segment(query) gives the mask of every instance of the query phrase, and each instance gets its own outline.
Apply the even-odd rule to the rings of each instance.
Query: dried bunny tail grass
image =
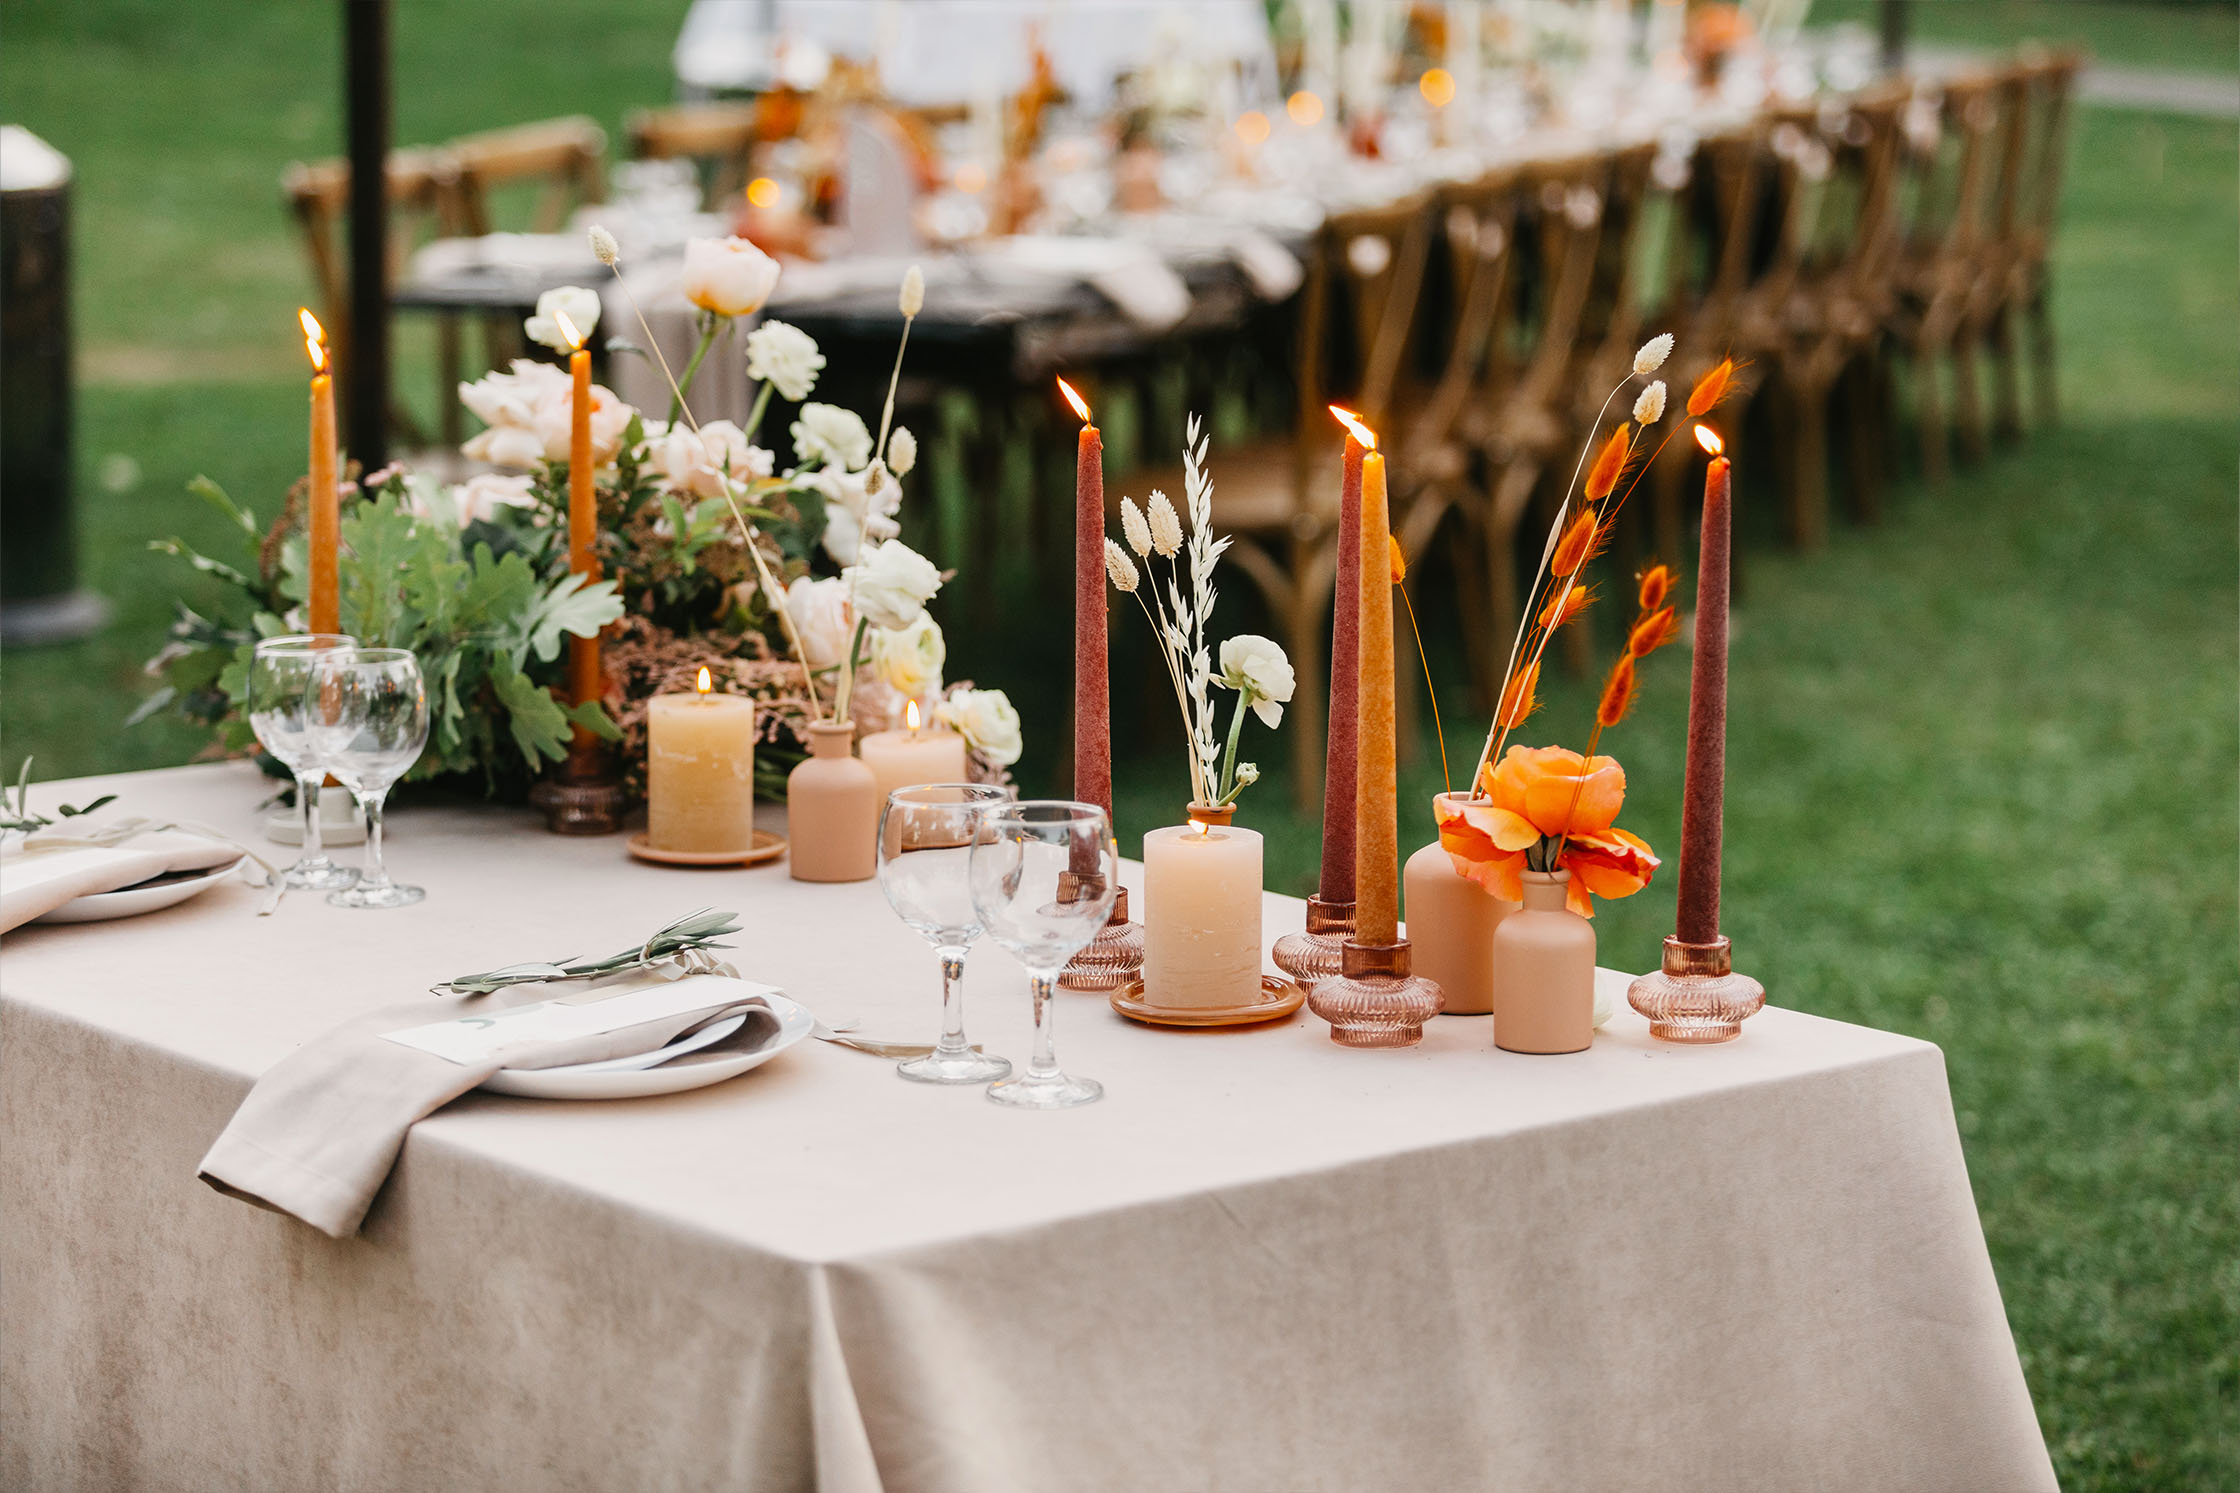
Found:
[[[1607,729],[1620,723],[1629,711],[1638,691],[1638,677],[1634,655],[1629,653],[1621,656],[1610,672],[1597,705],[1596,718],[1597,730]]]
[[[1624,473],[1631,454],[1632,426],[1622,421],[1600,449],[1589,471],[1585,488],[1585,501],[1591,504],[1599,502],[1612,491]]]
[[[1637,351],[1632,367],[1636,375],[1645,376],[1656,371],[1664,362],[1672,350],[1675,342],[1674,335],[1668,332],[1652,338]]]
[[[1543,631],[1555,631],[1574,621],[1588,609],[1594,599],[1593,588],[1580,585],[1571,587],[1562,593],[1552,593],[1538,616],[1536,625]]]
[[[1636,621],[1629,633],[1626,648],[1627,656],[1638,659],[1644,658],[1674,641],[1678,634],[1678,622],[1675,610],[1671,605],[1665,605],[1647,613]]]
[[[1639,577],[1638,606],[1643,613],[1652,612],[1664,604],[1672,589],[1675,579],[1674,573],[1669,566],[1659,563],[1651,566]]]
[[[1152,536],[1150,528],[1142,512],[1131,497],[1123,496],[1121,503],[1122,528],[1128,545],[1138,556],[1148,556],[1152,548]]]
[[[1397,536],[1388,533],[1388,553],[1389,571],[1392,584],[1399,585],[1404,581],[1407,571],[1407,564],[1404,552]]]
[[[1504,730],[1511,730],[1521,725],[1537,708],[1536,687],[1540,663],[1536,660],[1511,680],[1504,692],[1497,715],[1497,724]]]
[[[1552,572],[1557,578],[1568,579],[1585,563],[1595,548],[1599,527],[1598,515],[1593,508],[1583,508],[1558,541],[1551,565]]]
[[[1687,415],[1692,418],[1699,418],[1718,405],[1730,393],[1733,379],[1740,366],[1731,355],[1711,369],[1693,386],[1685,406]]]
[[[1125,594],[1133,594],[1138,588],[1140,577],[1135,563],[1117,543],[1107,537],[1104,541],[1104,559],[1109,578],[1114,588]]]
[[[1667,389],[1663,381],[1657,380],[1645,388],[1635,402],[1633,414],[1635,422],[1644,427],[1657,423],[1663,415],[1667,401]]]

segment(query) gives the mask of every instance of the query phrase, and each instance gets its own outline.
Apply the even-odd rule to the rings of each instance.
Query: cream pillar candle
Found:
[[[921,729],[918,703],[911,701],[907,707],[907,728],[868,734],[858,744],[859,755],[876,780],[878,800],[883,806],[888,795],[898,789],[930,784],[967,782],[966,746],[962,736],[945,728]]]
[[[753,755],[756,710],[751,699],[710,693],[710,672],[701,669],[697,694],[670,693],[653,697],[648,703],[648,841],[655,849],[688,852],[745,851],[753,845]]]
[[[1144,837],[1146,950],[1143,965],[1144,999],[1154,1005],[1178,1008],[1220,1008],[1247,1005],[1259,999],[1262,959],[1261,921],[1263,844],[1261,834],[1245,828],[1195,823],[1153,830]]]

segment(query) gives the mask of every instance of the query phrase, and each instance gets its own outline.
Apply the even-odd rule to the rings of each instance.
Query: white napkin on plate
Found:
[[[236,844],[181,828],[150,829],[132,833],[110,845],[84,844],[122,826],[119,821],[88,818],[69,820],[20,838],[12,835],[0,853],[0,933],[8,932],[77,898],[118,890],[166,873],[214,869],[240,859],[245,852]]]

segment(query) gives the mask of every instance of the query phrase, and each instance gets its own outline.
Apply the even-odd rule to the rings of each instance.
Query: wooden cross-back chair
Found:
[[[2004,191],[1995,216],[2001,265],[1985,329],[1995,369],[1994,432],[2011,437],[2020,429],[2017,323],[2027,322],[2038,421],[2049,426],[2057,420],[2055,349],[2049,312],[2050,250],[2062,186],[2069,104],[2081,59],[2074,51],[2025,56],[2006,80],[2006,154],[2013,167],[2001,175]]]
[[[632,160],[689,160],[700,175],[704,203],[712,207],[740,195],[753,174],[751,157],[762,137],[762,108],[755,102],[721,102],[634,111],[625,123],[626,147]]]
[[[346,159],[287,165],[282,178],[284,200],[302,235],[338,381],[347,381],[351,372],[348,270],[345,232],[351,171]],[[444,213],[455,168],[443,152],[423,149],[394,150],[385,164],[389,235],[385,258],[386,283],[394,285],[413,249],[425,240],[450,230]],[[446,391],[457,381],[456,316],[446,316],[439,321],[439,338],[453,353],[440,370]],[[391,403],[390,422],[411,444],[422,444],[426,438],[401,404]]]
[[[520,184],[536,184],[541,188],[527,231],[550,233],[564,227],[575,205],[603,201],[605,132],[587,116],[572,116],[472,134],[451,141],[443,148],[454,164],[452,217],[461,233],[479,235],[497,231],[492,193]]]

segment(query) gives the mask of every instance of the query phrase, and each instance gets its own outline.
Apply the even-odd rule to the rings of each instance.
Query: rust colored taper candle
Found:
[[[298,312],[314,373],[310,383],[308,527],[308,569],[307,620],[310,633],[339,634],[339,504],[337,434],[333,383],[321,324],[305,307]]]
[[[1731,942],[1719,933],[1719,913],[1732,528],[1731,464],[1716,433],[1699,423],[1695,438],[1712,457],[1706,475],[1697,589],[1676,929],[1665,941],[1660,971],[1636,979],[1629,988],[1629,1005],[1650,1020],[1653,1037],[1696,1045],[1728,1041],[1739,1034],[1741,1022],[1764,1006],[1764,989],[1755,979],[1733,972]]]

